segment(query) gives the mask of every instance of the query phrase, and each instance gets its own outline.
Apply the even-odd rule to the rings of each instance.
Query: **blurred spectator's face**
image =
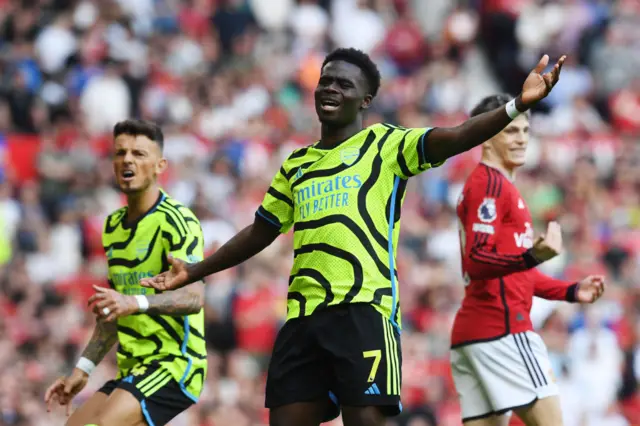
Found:
[[[529,139],[529,121],[527,115],[520,115],[514,120],[501,132],[486,143],[486,146],[497,161],[501,162],[504,167],[508,169],[513,169],[522,166],[525,162],[526,150]]]
[[[362,109],[367,109],[372,99],[368,92],[368,85],[365,77],[358,66],[342,61],[332,61],[325,65],[321,73],[320,79],[315,91],[315,107],[320,121],[324,124],[336,126],[343,126],[351,123],[355,120]]]
[[[145,136],[140,135],[136,136],[126,134],[122,134],[117,137],[114,142],[114,154],[113,165],[114,171],[118,185],[125,194],[130,194],[144,191],[156,181],[158,175],[165,171],[168,162],[163,157],[159,145]]]

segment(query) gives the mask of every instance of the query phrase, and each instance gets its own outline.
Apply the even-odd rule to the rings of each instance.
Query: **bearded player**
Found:
[[[555,222],[549,223],[545,234],[534,241],[531,215],[514,182],[517,169],[524,164],[529,134],[529,122],[527,114],[519,114],[505,129],[482,145],[482,161],[470,175],[463,190],[457,208],[461,229],[462,268],[466,284],[464,299],[455,319],[452,334],[451,364],[453,377],[460,399],[463,421],[466,426],[495,426],[508,424],[508,415],[512,410],[529,426],[562,426],[562,421],[558,393],[545,346],[541,338],[535,333],[529,316],[533,297],[582,303],[594,303],[604,292],[604,281],[602,276],[589,276],[576,284],[548,277],[534,267],[558,255],[562,249],[561,227]],[[484,98],[472,111],[471,116],[477,116],[509,103],[510,98],[504,94]]]
[[[72,398],[84,388],[91,373],[117,341],[118,375],[87,400],[67,421],[67,426],[161,426],[197,402],[205,378],[207,365],[204,335],[203,285],[197,284],[172,292],[162,293],[139,286],[139,278],[152,276],[167,270],[169,255],[192,262],[203,258],[203,238],[199,222],[189,210],[171,198],[158,187],[157,178],[168,166],[162,155],[163,137],[161,129],[153,123],[137,120],[126,120],[115,125],[113,166],[118,185],[127,196],[127,205],[108,216],[103,233],[103,243],[108,261],[110,289],[95,287],[97,293],[88,300],[97,316],[95,330],[76,367],[69,376],[58,379],[47,390],[45,399],[49,406],[55,402],[66,406],[69,414]]]
[[[314,426],[342,414],[345,426],[384,426],[386,417],[400,413],[401,363],[400,335],[401,318],[395,257],[399,234],[400,213],[408,179],[492,137],[509,124],[516,111],[524,111],[547,95],[558,79],[563,57],[550,73],[541,74],[548,61],[547,55],[525,81],[522,94],[510,103],[478,116],[454,128],[422,128],[408,129],[382,124],[363,128],[363,117],[380,88],[380,73],[366,53],[353,49],[337,49],[325,57],[315,95],[315,107],[321,126],[320,141],[291,153],[276,174],[252,223],[204,261],[188,266],[182,261],[172,261],[172,271],[143,281],[143,285],[162,290],[178,288],[243,262],[267,247],[282,233],[294,229],[294,263],[290,277],[286,323],[278,334],[270,362],[266,388],[266,405],[270,410],[270,426]]]

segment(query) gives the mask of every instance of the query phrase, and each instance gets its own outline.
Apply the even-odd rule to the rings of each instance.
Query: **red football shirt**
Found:
[[[515,185],[501,171],[480,163],[467,180],[457,206],[457,213],[460,223],[460,231],[462,262],[462,272],[466,282],[464,299],[455,319],[452,334],[452,346],[497,339],[512,333],[519,333],[533,329],[529,315],[534,295],[545,299],[574,301],[575,286],[571,283],[549,277],[534,269],[538,263],[530,252],[534,241],[531,214]]]

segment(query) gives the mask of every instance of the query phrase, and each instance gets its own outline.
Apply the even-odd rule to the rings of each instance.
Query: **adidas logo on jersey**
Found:
[[[380,393],[379,389],[375,383],[371,385],[364,393],[368,395],[380,395]]]

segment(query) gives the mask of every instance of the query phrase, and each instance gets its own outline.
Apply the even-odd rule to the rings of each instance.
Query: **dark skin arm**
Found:
[[[428,136],[427,143],[425,148],[427,157],[431,163],[438,163],[480,145],[490,139],[504,129],[512,120],[508,115],[503,106],[498,108],[471,118],[458,126],[450,128],[434,128]],[[516,108],[520,111],[525,111],[529,108],[523,104],[520,95],[516,99]]]
[[[213,254],[202,261],[194,264],[187,264],[183,261],[171,257],[167,257],[172,269],[152,278],[141,279],[140,284],[144,287],[151,287],[163,291],[176,289],[203,279],[207,276],[238,265],[256,255],[272,243],[280,234],[280,230],[257,216],[254,223],[242,230]]]
[[[187,267],[188,279],[188,284],[201,280],[207,276],[227,269],[238,265],[249,259],[259,253],[271,244],[280,234],[279,230],[272,225],[257,217],[252,225],[247,226],[221,247],[212,255],[202,261]]]
[[[501,131],[512,121],[506,112],[505,107],[501,106],[492,111],[481,114],[470,119],[458,126],[450,128],[435,128],[429,133],[425,149],[428,160],[431,164],[435,164],[480,145],[490,139]],[[549,73],[541,74],[548,63],[548,57],[545,55],[533,71],[528,76],[523,86],[523,91],[515,100],[516,109],[522,113],[526,111],[547,96],[559,79],[561,69],[566,57],[562,56]]]

